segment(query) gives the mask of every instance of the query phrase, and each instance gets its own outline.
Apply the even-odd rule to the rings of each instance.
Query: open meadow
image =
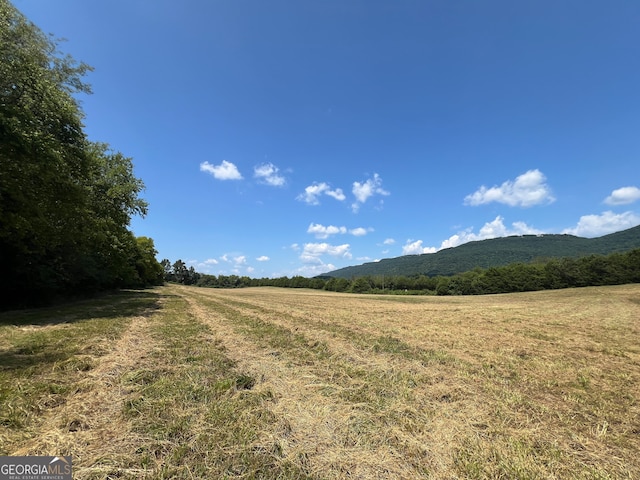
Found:
[[[0,314],[0,455],[73,455],[74,479],[122,478],[443,479],[489,478],[518,479],[640,479],[640,284],[473,297],[433,297],[341,294],[303,289],[252,288],[225,290],[171,285],[148,290],[127,291],[58,307]]]

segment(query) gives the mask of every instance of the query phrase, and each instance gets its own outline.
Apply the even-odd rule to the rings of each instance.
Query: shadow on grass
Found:
[[[88,329],[107,330],[117,328],[115,324],[109,325],[103,323],[135,316],[149,316],[161,308],[163,298],[171,297],[156,290],[125,290],[101,295],[93,299],[78,301],[53,307],[6,312],[0,314],[0,329],[11,326],[26,329],[26,333],[15,339],[10,348],[0,349],[0,371],[29,369],[34,366],[43,366],[47,364],[62,363],[64,367],[76,370],[91,369],[91,364],[84,365],[80,359],[78,364],[64,364],[73,357],[81,347],[74,345],[77,332],[65,329],[50,330],[43,327],[61,324],[68,324],[84,322],[94,322],[94,325],[86,325]]]
[[[17,370],[17,371],[29,369],[34,366],[44,366],[47,364],[53,364],[60,363],[70,358],[70,354],[67,352],[45,350],[38,353],[23,353],[22,348],[18,348],[0,352],[0,372],[5,371]]]
[[[147,316],[159,309],[161,299],[170,296],[154,290],[127,290],[105,293],[95,297],[49,307],[10,311],[0,313],[0,326],[12,325],[19,326],[29,325],[40,326],[62,323],[70,323],[99,318],[109,318],[135,316],[141,315]]]

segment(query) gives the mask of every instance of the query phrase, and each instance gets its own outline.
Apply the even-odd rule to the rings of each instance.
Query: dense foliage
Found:
[[[270,286],[290,288],[311,288],[339,292],[362,293],[453,295],[473,295],[530,291],[579,287],[640,283],[640,248],[628,252],[606,255],[594,255],[578,258],[567,257],[532,263],[516,263],[501,267],[477,268],[457,275],[431,277],[423,275],[405,276],[364,276],[351,279],[327,277],[306,278],[302,276],[254,279],[246,276],[228,275],[216,276],[196,273],[193,267],[188,268],[180,259],[172,266],[169,260],[162,260],[165,267],[165,280],[204,287],[223,288],[237,288],[257,286]]]
[[[483,268],[498,267],[516,263],[528,263],[547,259],[564,257],[575,258],[594,254],[605,255],[616,252],[623,252],[640,247],[640,226],[630,229],[596,238],[585,238],[568,235],[533,235],[515,236],[471,242],[431,254],[407,255],[340,269],[326,274],[332,277],[349,278],[369,276],[425,275],[431,277],[440,275],[447,276],[465,272],[478,267]]]
[[[44,303],[55,297],[110,288],[141,286],[162,281],[162,270],[155,258],[155,250],[152,239],[135,237],[128,229],[131,215],[145,215],[147,206],[139,196],[144,184],[134,176],[131,159],[111,150],[106,144],[90,142],[84,134],[82,122],[83,114],[74,95],[91,92],[82,79],[91,68],[60,53],[56,42],[30,22],[6,0],[0,0],[0,219],[0,254],[4,271],[0,281],[0,289],[7,298],[2,307]]]
[[[187,268],[185,262],[178,260],[173,264],[167,259],[163,259],[160,263],[163,269],[163,273],[164,281],[184,284],[185,285],[193,285],[198,282],[202,275],[196,272],[193,266]]]

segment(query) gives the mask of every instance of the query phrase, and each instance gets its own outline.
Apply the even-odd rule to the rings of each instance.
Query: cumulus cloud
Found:
[[[428,253],[435,253],[436,251],[435,247],[422,247],[423,241],[419,240],[414,241],[409,239],[402,249],[402,255],[412,255]]]
[[[341,234],[346,234],[348,233],[355,236],[363,236],[374,229],[366,229],[362,227],[352,228],[354,229],[348,229],[344,226],[339,226],[341,227],[331,225],[325,226],[321,224],[317,224],[311,223],[308,228],[307,233],[314,234],[317,238],[321,239],[325,239],[332,235]]]
[[[599,215],[586,215],[581,217],[575,227],[565,229],[562,233],[585,237],[596,237],[623,230],[634,227],[640,224],[640,216],[630,211],[620,214],[616,214],[611,211],[606,211]]]
[[[256,260],[260,262],[270,261],[270,257],[263,255],[264,256],[257,257]]]
[[[220,165],[213,165],[206,161],[200,164],[200,169],[201,171],[209,173],[219,180],[239,180],[243,179],[243,178],[236,166],[232,163],[224,159]]]
[[[326,243],[305,243],[302,252],[299,257],[306,263],[318,264],[323,262],[320,258],[323,255],[328,255],[336,257],[340,257],[349,259],[353,257],[350,252],[350,244],[337,245],[333,245]]]
[[[391,194],[382,188],[382,180],[376,172],[373,178],[368,179],[364,182],[353,182],[352,192],[355,197],[356,201],[351,205],[354,212],[358,211],[361,205],[365,203],[370,198],[375,195],[380,195],[387,196]]]
[[[316,264],[305,264],[290,274],[292,276],[300,275],[306,277],[314,277],[321,274],[332,271],[338,269],[335,265],[331,263],[325,263],[321,262]]]
[[[369,232],[373,230],[371,228],[367,229],[366,229],[362,227],[358,227],[353,229],[349,230],[349,233],[355,236],[364,236]]]
[[[480,229],[478,233],[474,233],[472,229],[468,229],[450,237],[450,238],[443,241],[439,249],[450,248],[473,241],[517,235],[535,235],[542,234],[543,232],[528,225],[524,222],[515,222],[511,224],[511,228],[505,227],[503,216],[497,216],[493,221],[485,223]]]
[[[211,258],[206,260],[203,262],[205,265],[217,265],[219,263],[218,260],[214,259],[215,258]]]
[[[609,205],[623,205],[632,203],[640,199],[640,188],[633,186],[627,186],[615,190],[606,198],[604,202]]]
[[[324,182],[319,183],[315,182],[313,184],[306,187],[305,192],[299,195],[297,199],[311,205],[318,205],[320,202],[319,197],[323,195],[327,195],[339,201],[344,201],[346,197],[340,188],[335,189],[331,189],[330,185]]]
[[[395,244],[395,239],[391,238],[388,238],[383,241],[384,246],[385,245],[391,245]]]
[[[340,234],[344,234],[348,231],[345,226],[338,227],[330,225],[325,227],[324,225],[311,223],[308,228],[307,233],[314,234],[316,238],[323,239],[327,238],[331,235]]]
[[[338,188],[334,190],[328,189],[323,193],[339,201],[344,201],[346,197],[343,192],[342,189]]]
[[[543,173],[536,169],[530,170],[516,178],[515,181],[507,180],[502,185],[489,188],[483,185],[474,193],[466,196],[464,200],[465,205],[477,206],[494,202],[505,204],[511,206],[528,207],[545,203],[551,203],[555,200],[548,185],[546,183],[546,178]]]
[[[513,222],[510,229],[504,225],[504,220],[502,216],[497,216],[493,221],[485,223],[478,233],[474,233],[473,229],[468,229],[461,231],[442,241],[440,247],[423,247],[422,240],[408,240],[402,250],[403,255],[430,253],[434,253],[443,249],[455,247],[469,242],[515,235],[535,235],[543,233],[541,231],[529,226],[523,222]]]
[[[237,265],[243,265],[247,263],[247,260],[245,255],[230,256],[229,254],[225,254],[219,257],[222,261],[229,263],[231,263]]]
[[[278,167],[277,167],[271,163],[267,163],[254,167],[254,177],[258,179],[262,183],[272,186],[283,186],[286,182],[285,178],[278,173],[279,171]]]

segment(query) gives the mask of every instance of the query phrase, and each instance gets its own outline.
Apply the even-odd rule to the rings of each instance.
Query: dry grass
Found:
[[[43,323],[43,312],[0,316],[0,454],[73,454],[76,478],[508,478],[640,478],[640,387],[640,285],[476,297],[421,297],[363,296],[316,291],[267,288],[220,290],[171,286],[147,293],[148,297],[82,304]],[[111,304],[109,316],[100,315]]]
[[[640,367],[638,286],[631,286],[478,297],[377,297],[270,289],[252,289],[228,291],[182,289],[202,308],[201,315],[223,328],[232,356],[241,360],[246,371],[255,371],[280,400],[276,415],[293,426],[287,440],[294,445],[318,445],[309,457],[311,471],[325,477],[360,476],[364,478],[430,476],[440,478],[634,478],[640,471],[635,453],[640,445],[640,421],[637,402]]]

